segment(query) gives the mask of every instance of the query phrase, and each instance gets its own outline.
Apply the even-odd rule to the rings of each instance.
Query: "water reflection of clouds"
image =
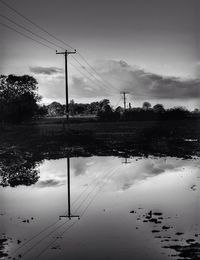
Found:
[[[49,187],[54,187],[61,186],[66,184],[66,181],[62,180],[51,179],[47,179],[47,180],[38,181],[38,182],[35,186],[42,188]]]
[[[70,167],[71,171],[72,183],[75,187],[80,185],[83,186],[87,183],[91,183],[90,182],[96,175],[101,183],[106,181],[106,185],[108,189],[117,190],[126,190],[128,189],[138,182],[144,181],[149,178],[155,177],[166,172],[171,172],[180,171],[184,168],[188,168],[188,170],[192,168],[198,169],[199,160],[182,160],[174,158],[148,158],[137,160],[139,159],[133,158],[128,160],[132,163],[126,164],[122,164],[122,159],[117,157],[86,157],[84,158],[70,158]],[[39,187],[52,187],[61,186],[66,184],[67,172],[67,162],[66,157],[65,159],[46,161],[40,167],[40,178],[36,186]],[[115,173],[110,175],[113,168],[115,168]],[[106,177],[103,176],[107,173]]]
[[[168,172],[172,172],[180,171],[184,169],[188,168],[188,171],[194,169],[198,172],[198,163],[200,162],[191,160],[189,161],[177,160],[173,158],[157,158],[159,159],[152,158],[154,159],[148,158],[150,159],[143,159],[139,161],[136,161],[132,160],[132,163],[127,166],[126,166],[119,171],[114,177],[113,176],[111,181],[112,183],[111,185],[113,189],[120,190],[126,190],[128,189],[137,183],[145,180],[149,178],[155,177],[161,174],[163,174]]]
[[[82,175],[86,174],[87,170],[92,164],[91,165],[88,161],[88,158],[78,158],[76,159],[72,159],[71,162],[72,170],[71,168],[71,173],[75,175],[76,176]],[[90,157],[89,160],[91,160]]]

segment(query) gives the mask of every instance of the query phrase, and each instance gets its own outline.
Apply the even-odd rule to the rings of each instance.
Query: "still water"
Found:
[[[36,184],[29,186],[5,187],[0,189],[0,218],[1,224],[0,229],[1,237],[8,239],[4,245],[4,252],[8,253],[7,259],[44,259],[97,260],[127,259],[144,260],[187,259],[200,259],[200,214],[199,199],[200,178],[199,159],[184,160],[175,158],[144,158],[89,157],[85,158],[70,158],[70,173],[71,215],[80,215],[80,218],[59,218],[60,215],[66,215],[68,210],[67,171],[67,159],[51,160],[45,160],[38,168],[40,178]]]

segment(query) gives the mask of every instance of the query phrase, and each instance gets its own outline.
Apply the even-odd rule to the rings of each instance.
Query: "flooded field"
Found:
[[[30,186],[21,185],[14,187],[9,186],[0,188],[0,232],[1,236],[0,245],[0,258],[5,259],[64,259],[77,260],[81,259],[96,260],[118,260],[126,259],[145,260],[188,259],[193,260],[200,259],[200,212],[199,201],[200,178],[199,159],[195,158],[186,160],[169,157],[153,157],[143,158],[139,157],[127,158],[111,157],[78,157],[55,160],[44,160],[41,164],[36,166],[39,178]],[[70,170],[70,214],[74,216],[70,219],[66,217],[59,217],[69,215],[68,198],[68,186],[67,169]],[[26,178],[25,183],[29,183]]]

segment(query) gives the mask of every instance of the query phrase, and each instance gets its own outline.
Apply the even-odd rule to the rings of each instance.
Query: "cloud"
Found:
[[[200,78],[188,79],[179,78],[175,77],[168,77],[148,72],[138,67],[129,65],[128,63],[122,60],[118,61],[114,60],[103,60],[97,62],[94,66],[99,73],[109,84],[100,83],[94,79],[93,80],[97,83],[95,84],[85,78],[81,78],[75,77],[72,78],[72,88],[74,93],[79,96],[80,95],[83,97],[93,97],[105,95],[110,95],[115,92],[118,93],[121,91],[129,91],[131,96],[138,97],[153,99],[159,98],[160,99],[179,99],[196,98],[200,97]]]
[[[36,74],[40,74],[51,75],[61,73],[63,72],[63,69],[56,67],[46,67],[36,66],[34,67],[29,67],[30,71]]]
[[[46,179],[48,180],[39,181],[36,185],[38,186],[36,187],[42,187],[40,188],[47,187],[51,187],[60,186],[64,184],[63,181],[52,179]]]

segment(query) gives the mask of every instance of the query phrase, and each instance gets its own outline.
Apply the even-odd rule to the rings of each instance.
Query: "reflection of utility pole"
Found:
[[[128,164],[132,162],[128,161],[128,158],[127,157],[123,158],[125,159],[125,161],[121,163],[124,164]]]
[[[64,54],[65,56],[65,77],[66,93],[66,116],[68,121],[69,117],[69,108],[68,93],[68,71],[67,62],[67,58],[69,54],[75,54],[76,52],[76,50],[72,51],[74,52],[68,52],[67,50],[64,52],[57,52],[56,50],[56,54]]]
[[[124,106],[124,110],[126,110],[126,94],[130,93],[128,92],[123,91],[125,92],[120,92],[120,94],[123,94]]]
[[[67,178],[68,182],[67,180],[68,194],[68,215],[60,216],[60,218],[62,217],[66,217],[70,219],[74,217],[76,217],[81,218],[77,215],[71,215],[71,208],[70,193],[70,159],[71,158],[67,157]]]

